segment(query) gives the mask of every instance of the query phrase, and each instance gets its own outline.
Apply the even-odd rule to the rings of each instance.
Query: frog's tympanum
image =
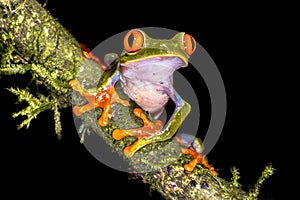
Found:
[[[173,87],[173,72],[178,69],[187,66],[189,58],[194,52],[196,47],[196,43],[193,37],[183,32],[178,32],[172,39],[154,39],[141,30],[135,29],[128,32],[124,38],[124,50],[118,58],[115,54],[108,54],[105,59],[107,66],[105,66],[92,54],[85,53],[84,55],[93,59],[101,65],[105,72],[98,85],[97,92],[92,94],[88,92],[80,86],[79,82],[75,80],[71,80],[69,84],[72,88],[80,93],[88,102],[86,105],[73,107],[74,114],[78,116],[86,112],[96,108],[102,108],[102,114],[98,121],[103,128],[109,124],[109,114],[112,103],[117,102],[129,107],[129,102],[121,99],[114,89],[116,82],[120,81],[125,94],[145,111],[146,111],[155,119],[150,121],[140,108],[133,109],[134,115],[143,120],[143,126],[138,128],[123,130],[117,129],[113,131],[112,136],[115,140],[120,140],[127,136],[135,136],[137,139],[133,144],[124,148],[124,155],[129,158],[134,155],[134,153],[146,145],[151,143],[164,141],[172,138],[175,134],[190,111],[190,105],[185,101],[181,97]],[[185,147],[182,151],[185,154],[189,154],[194,158],[191,162],[185,165],[185,169],[192,172],[196,164],[200,163],[210,169],[213,174],[217,175],[213,167],[209,166],[205,159],[199,151],[192,146],[188,147],[185,144],[185,138],[181,138],[177,136],[177,141]],[[175,104],[175,109],[172,115],[165,125],[158,118],[170,98]]]

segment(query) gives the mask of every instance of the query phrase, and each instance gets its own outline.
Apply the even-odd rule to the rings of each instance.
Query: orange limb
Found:
[[[102,108],[102,112],[101,116],[98,120],[98,122],[102,127],[107,126],[108,122],[110,109],[113,102],[117,102],[127,106],[129,105],[129,102],[124,100],[120,99],[118,95],[115,91],[113,86],[111,86],[104,90],[98,93],[94,94],[87,92],[80,84],[77,80],[71,80],[69,83],[70,87],[74,90],[78,92],[86,99],[88,103],[82,106],[75,106],[73,107],[73,111],[76,116],[79,116],[86,112],[87,112],[96,108]]]
[[[137,140],[131,145],[124,148],[124,153],[126,157],[131,157],[137,150],[153,141],[147,139],[152,137],[153,136],[162,129],[163,125],[162,121],[158,120],[154,123],[150,121],[140,108],[135,108],[133,112],[135,116],[139,117],[143,122],[143,126],[139,128],[124,130],[117,129],[113,131],[112,136],[115,140],[120,140],[127,136],[133,136],[137,137]]]
[[[101,61],[98,57],[93,54],[90,49],[85,46],[84,44],[80,44],[83,49],[83,54],[85,58],[91,59],[93,60],[100,65],[101,68],[105,71],[109,70],[108,69]]]
[[[193,148],[189,147],[190,148],[182,148],[182,153],[185,154],[191,155],[193,159],[188,163],[184,165],[184,169],[190,172],[193,171],[196,165],[197,164],[201,164],[210,170],[210,171],[213,175],[218,176],[218,174],[214,168],[210,165],[208,163],[205,157],[200,153],[196,152]]]

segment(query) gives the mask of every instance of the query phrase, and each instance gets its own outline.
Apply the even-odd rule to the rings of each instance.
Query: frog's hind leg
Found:
[[[201,153],[197,151],[192,147],[187,147],[184,141],[180,137],[176,136],[175,139],[183,146],[185,146],[181,148],[182,153],[186,155],[191,155],[192,159],[190,162],[184,165],[184,169],[187,171],[192,172],[197,164],[200,164],[209,169],[212,174],[216,176],[218,175],[218,174],[214,167],[211,166],[208,162],[205,156]]]
[[[124,153],[126,157],[130,157],[137,151],[146,145],[152,143],[165,141],[172,138],[189,112],[190,110],[190,105],[182,99],[176,92],[172,95],[172,99],[176,104],[175,111],[167,123],[163,128],[163,122],[157,119],[154,123],[150,122],[140,109],[136,109],[134,112],[135,115],[143,120],[144,126],[139,128],[126,130],[120,130],[118,129],[113,132],[113,139],[119,140],[127,136],[134,136],[138,138],[136,142],[129,146],[124,149]]]
[[[184,165],[184,169],[190,172],[193,171],[196,165],[199,164],[203,165],[205,167],[210,170],[210,171],[213,175],[217,176],[218,174],[214,167],[210,166],[206,158],[203,154],[197,152],[191,148],[182,148],[182,153],[184,154],[191,155],[193,159],[188,163]]]
[[[137,137],[137,139],[132,145],[125,147],[124,152],[124,153],[126,157],[130,157],[138,150],[144,146],[153,142],[151,139],[154,135],[162,129],[163,125],[162,121],[158,120],[157,119],[154,123],[150,121],[140,108],[135,108],[134,111],[134,115],[140,118],[143,122],[143,126],[139,128],[123,130],[117,129],[113,131],[112,136],[114,139],[119,140],[127,136],[133,136]]]

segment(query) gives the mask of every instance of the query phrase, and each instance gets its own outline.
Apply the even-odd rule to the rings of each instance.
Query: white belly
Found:
[[[131,81],[126,80],[128,81],[124,82],[123,81],[124,92],[134,101],[146,111],[151,112],[149,113],[154,113],[162,109],[164,106],[168,101],[169,97],[167,93],[165,91],[163,86],[153,84],[153,83],[149,82],[145,82],[137,80]]]

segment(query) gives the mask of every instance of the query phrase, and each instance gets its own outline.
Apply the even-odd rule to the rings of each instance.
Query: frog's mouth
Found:
[[[159,66],[163,68],[171,68],[176,70],[177,69],[182,67],[186,67],[188,65],[188,61],[185,59],[177,56],[167,55],[165,56],[157,56],[153,57],[143,58],[127,61],[119,65],[126,67],[150,67]]]

